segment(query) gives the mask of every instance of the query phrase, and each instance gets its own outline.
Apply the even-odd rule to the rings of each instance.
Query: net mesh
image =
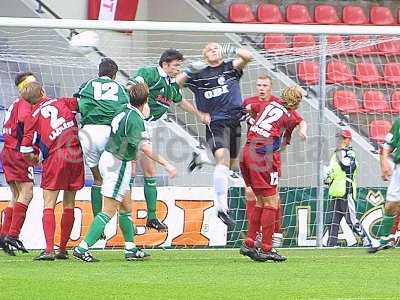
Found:
[[[255,82],[259,75],[266,73],[273,78],[273,94],[278,96],[283,87],[296,84],[302,86],[308,96],[300,110],[305,120],[309,121],[309,141],[303,144],[295,134],[291,145],[283,153],[282,177],[280,181],[280,195],[283,206],[283,246],[315,246],[316,222],[317,176],[321,163],[316,160],[322,147],[322,163],[327,164],[331,155],[337,144],[335,134],[339,126],[346,123],[357,135],[357,147],[374,146],[381,142],[387,128],[384,122],[373,123],[373,121],[391,121],[400,111],[399,96],[396,85],[400,83],[400,67],[398,60],[400,50],[399,37],[367,36],[328,36],[326,45],[321,45],[319,36],[305,35],[249,35],[191,33],[98,31],[101,40],[97,48],[85,55],[68,45],[69,30],[0,28],[0,35],[0,93],[3,107],[7,108],[17,95],[13,81],[16,73],[29,70],[36,73],[50,96],[72,95],[82,83],[96,76],[98,63],[104,55],[116,60],[120,68],[117,80],[124,84],[132,73],[141,66],[157,65],[161,52],[168,48],[180,49],[188,61],[201,59],[201,50],[208,41],[229,42],[247,47],[252,50],[256,58],[246,68],[241,83],[243,98],[256,95]],[[155,149],[177,165],[180,176],[173,180],[168,179],[162,169],[158,170],[158,185],[166,186],[159,199],[171,197],[160,205],[170,213],[175,212],[177,217],[166,215],[168,225],[174,229],[164,238],[159,237],[158,242],[149,242],[145,237],[153,238],[156,233],[146,231],[140,219],[145,217],[144,207],[135,210],[134,219],[140,223],[138,232],[146,245],[159,246],[207,246],[238,246],[247,231],[243,182],[231,177],[230,206],[237,222],[234,228],[226,228],[216,218],[211,216],[208,200],[212,199],[212,166],[206,166],[192,174],[187,173],[186,168],[194,149],[202,149],[205,145],[205,127],[195,118],[178,107],[173,107],[156,132],[154,142]],[[328,117],[317,123],[319,113],[315,106],[320,88],[320,58],[322,49],[327,59],[326,85]],[[362,219],[381,202],[369,200],[370,194],[368,190],[357,206],[357,216]],[[181,195],[190,195],[189,199],[196,200],[202,208],[183,203],[184,207],[177,208],[177,198],[173,196],[174,187],[187,188]],[[346,230],[339,240],[346,244],[362,243]],[[376,186],[376,174],[368,178],[362,177],[362,187]],[[194,234],[174,244],[173,240],[185,231]],[[363,149],[362,158],[377,161],[369,150]],[[325,201],[325,221],[329,220],[329,202]],[[194,219],[181,219],[188,208]],[[209,238],[200,243],[197,230]],[[136,179],[136,186],[141,186],[143,180],[139,173]],[[184,89],[185,99],[192,99],[192,94]],[[143,195],[138,191],[137,201],[142,204]],[[120,245],[119,241],[111,240],[108,245]],[[219,237],[210,244],[210,234]],[[87,182],[90,186],[91,176],[87,169]],[[324,139],[317,134],[322,126]],[[86,229],[89,223],[85,221],[82,226]],[[243,139],[247,130],[243,125]],[[207,156],[212,159],[209,150]]]

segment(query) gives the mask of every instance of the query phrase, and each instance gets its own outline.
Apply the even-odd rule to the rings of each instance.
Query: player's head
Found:
[[[127,89],[130,97],[130,104],[135,107],[140,107],[147,103],[149,92],[148,86],[144,83],[135,83],[137,84],[132,84],[128,85]]]
[[[118,66],[115,61],[110,58],[102,58],[102,59],[99,65],[99,71],[98,73],[99,77],[106,76],[112,79],[115,79],[118,71]]]
[[[23,88],[20,89],[20,96],[27,101],[32,104],[35,104],[40,101],[45,94],[45,93],[42,86],[39,82],[35,81],[27,83]]]
[[[299,106],[302,99],[303,95],[302,91],[296,86],[292,86],[294,87],[288,87],[284,89],[281,96],[284,108],[285,107],[291,110],[296,110]]]
[[[20,90],[28,83],[30,82],[37,81],[36,77],[35,76],[32,72],[24,72],[22,73],[18,73],[15,78],[15,86]]]
[[[203,56],[207,63],[213,66],[214,65],[218,65],[223,61],[221,57],[220,56],[220,51],[221,45],[217,43],[213,42],[207,44],[206,45],[202,51]]]
[[[272,82],[271,78],[267,75],[264,74],[259,76],[256,82],[256,88],[258,97],[262,100],[268,100],[270,97],[272,93]]]
[[[159,66],[165,71],[167,75],[173,78],[179,73],[180,73],[182,64],[184,59],[182,53],[175,49],[168,49],[163,52],[159,60]]]

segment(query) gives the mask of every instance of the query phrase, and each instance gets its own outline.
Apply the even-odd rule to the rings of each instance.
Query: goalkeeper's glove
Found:
[[[187,76],[190,77],[195,74],[198,74],[208,66],[205,62],[201,61],[192,61],[194,62],[190,62],[183,72],[186,73]]]
[[[238,48],[231,44],[227,43],[223,44],[222,44],[219,50],[219,57],[221,58],[228,57],[233,55],[237,55],[239,48]]]

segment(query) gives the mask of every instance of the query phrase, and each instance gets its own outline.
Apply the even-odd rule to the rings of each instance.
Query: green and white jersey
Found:
[[[121,85],[117,82],[106,76],[102,76],[88,81],[81,86],[78,93],[74,95],[79,98],[79,110],[82,116],[81,122],[83,126],[89,124],[98,125],[111,125],[111,122],[116,113],[121,107],[129,102],[129,96],[125,87]]]
[[[136,108],[129,104],[128,104],[113,118],[111,125],[111,135],[109,141],[106,146],[105,150],[113,154],[114,156],[123,161],[129,161],[136,160],[137,153],[141,142],[149,139],[145,130],[143,114]]]
[[[178,103],[182,101],[182,96],[179,85],[176,82],[174,78],[170,78],[161,67],[146,67],[144,68],[140,68],[133,76],[130,80],[142,83],[146,83],[149,88],[149,95],[148,102],[150,109],[150,115],[148,119],[151,121],[156,120],[163,116],[168,110],[172,103]]]
[[[390,146],[393,150],[392,154],[394,163],[398,164],[399,162],[400,164],[400,118],[397,118],[393,124],[390,131],[386,136],[385,139],[385,143],[384,147]]]

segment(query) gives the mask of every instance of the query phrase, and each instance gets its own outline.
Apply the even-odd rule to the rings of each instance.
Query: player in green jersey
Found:
[[[103,179],[100,174],[98,166],[100,157],[104,150],[109,138],[111,130],[111,123],[118,109],[129,102],[129,97],[124,86],[115,81],[116,75],[118,68],[117,64],[110,58],[103,58],[99,66],[99,77],[86,82],[80,87],[79,92],[74,95],[79,98],[79,110],[81,114],[81,122],[83,126],[79,132],[79,137],[82,147],[86,163],[93,175],[94,181],[91,190],[91,198],[93,215],[95,216],[101,211],[102,205],[102,197],[100,191]]]
[[[180,73],[183,60],[183,55],[175,49],[168,49],[162,53],[159,62],[159,66],[147,67],[141,68],[131,77],[130,82],[143,82],[147,84],[149,88],[149,98],[148,102],[150,109],[150,115],[145,124],[151,138],[152,131],[161,124],[159,120],[165,118],[169,108],[173,103],[178,104],[184,110],[194,115],[204,123],[209,122],[208,115],[198,111],[188,100],[183,100],[179,85],[176,83],[175,76]],[[167,230],[167,226],[158,220],[156,216],[157,189],[156,186],[156,170],[154,161],[142,155],[140,159],[144,174],[144,190],[147,206],[148,213],[146,226],[161,231]]]
[[[146,84],[141,83],[128,86],[128,90],[130,97],[130,103],[118,114],[114,118],[111,123],[112,129],[111,135],[105,150],[101,156],[99,163],[99,170],[104,180],[101,188],[101,192],[104,198],[104,203],[102,211],[94,219],[86,236],[74,250],[73,255],[80,260],[87,262],[93,262],[98,261],[88,251],[89,247],[93,246],[100,237],[103,232],[106,225],[119,209],[120,214],[130,214],[131,200],[129,191],[130,187],[129,183],[131,178],[132,166],[134,167],[138,151],[140,151],[149,158],[163,166],[171,177],[175,177],[177,172],[175,167],[162,157],[153,153],[149,139],[145,129],[144,122],[143,108],[146,104],[148,95],[148,88]],[[125,245],[125,258],[129,260],[145,259],[148,255],[136,246],[133,241],[134,230],[131,221],[129,224],[125,224],[128,228],[124,231]]]
[[[395,121],[386,137],[380,153],[381,175],[384,181],[390,181],[387,191],[383,219],[378,231],[378,236],[380,237],[380,241],[378,245],[375,245],[368,249],[368,252],[373,253],[382,250],[392,248],[395,246],[398,236],[390,234],[391,229],[397,216],[400,212],[400,132],[400,118],[395,120]],[[389,156],[392,155],[395,166],[393,170]]]

